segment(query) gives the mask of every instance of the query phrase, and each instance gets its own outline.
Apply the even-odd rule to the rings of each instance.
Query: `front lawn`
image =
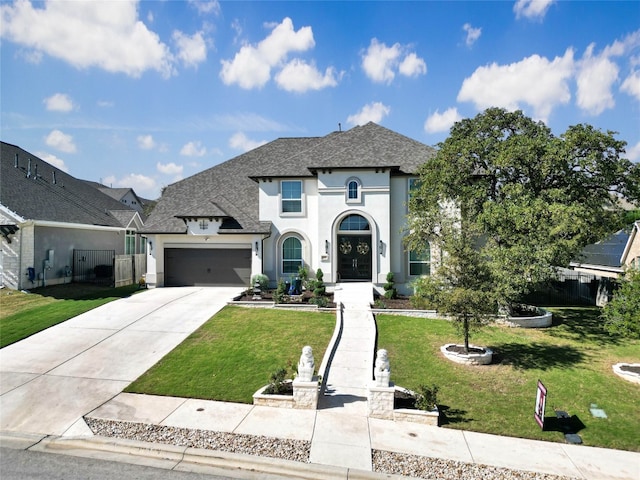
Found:
[[[29,293],[25,292],[6,289],[0,290],[0,348],[23,339],[40,331],[109,302],[132,295],[140,289],[137,285],[116,288],[100,286],[77,284],[66,284],[35,289]]]
[[[578,432],[586,445],[640,451],[640,386],[624,380],[613,374],[611,366],[619,362],[638,362],[640,358],[640,341],[611,337],[602,329],[597,308],[554,308],[554,325],[546,329],[517,329],[495,326],[487,327],[472,337],[472,343],[492,348],[495,352],[493,365],[481,367],[464,366],[445,359],[438,349],[446,343],[460,343],[460,338],[451,322],[378,314],[378,348],[386,348],[389,352],[393,383],[414,390],[421,384],[439,386],[438,400],[445,415],[445,427],[511,436],[561,442],[565,440],[555,421],[554,409],[564,410],[574,417],[575,425],[585,424]],[[541,431],[533,416],[538,378],[548,390],[545,431]],[[594,403],[608,415],[606,419],[592,417],[589,408]]]
[[[252,403],[252,395],[261,387],[269,383],[270,375],[282,367],[288,368],[289,378],[296,370],[303,345],[312,346],[317,371],[335,328],[335,314],[227,306],[208,321],[182,343],[127,388],[125,392],[163,395],[244,403]]]

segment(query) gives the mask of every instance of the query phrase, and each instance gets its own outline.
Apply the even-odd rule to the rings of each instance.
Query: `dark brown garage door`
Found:
[[[165,252],[165,286],[249,286],[251,270],[251,249],[190,249],[168,248]]]

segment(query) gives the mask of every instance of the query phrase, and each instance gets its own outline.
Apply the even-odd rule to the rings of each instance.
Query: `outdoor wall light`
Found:
[[[149,241],[149,251],[151,254],[153,246],[153,245],[152,241]]]
[[[329,252],[330,244],[328,240],[325,240],[325,254],[328,254]]]
[[[257,240],[255,243],[255,254],[258,255],[259,251],[259,243]]]
[[[383,250],[384,244],[382,240],[380,240],[379,243],[379,249],[382,250]]]

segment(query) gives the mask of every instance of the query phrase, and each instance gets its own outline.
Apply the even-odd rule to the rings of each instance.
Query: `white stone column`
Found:
[[[313,376],[310,382],[297,379],[293,380],[293,392],[294,408],[301,409],[311,409],[315,410],[317,406],[319,394],[319,385],[317,376]]]

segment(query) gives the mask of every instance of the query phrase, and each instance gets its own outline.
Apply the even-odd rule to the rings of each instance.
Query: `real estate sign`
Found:
[[[544,415],[546,403],[547,390],[540,380],[538,380],[537,389],[536,401],[534,415],[535,419],[539,425],[542,430],[544,427]]]

